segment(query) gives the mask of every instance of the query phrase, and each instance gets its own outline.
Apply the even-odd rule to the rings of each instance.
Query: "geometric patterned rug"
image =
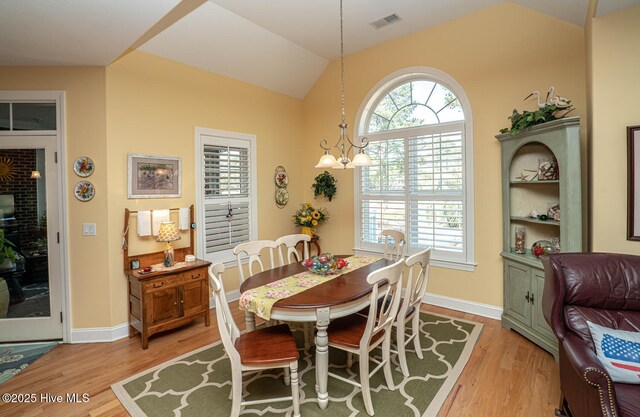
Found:
[[[393,374],[396,390],[390,392],[386,387],[382,370],[378,371],[371,379],[372,396],[375,413],[379,416],[398,416],[429,417],[436,416],[468,360],[482,329],[482,324],[444,316],[421,312],[421,342],[424,359],[420,360],[415,354],[412,342],[407,347],[407,360],[411,377],[403,378],[396,356],[392,354]],[[229,398],[231,387],[230,364],[219,341],[112,385],[112,389],[122,404],[133,417],[181,417],[229,416],[231,405]],[[337,379],[329,377],[329,405],[325,411],[318,408],[315,396],[314,346],[305,351],[301,332],[294,332],[300,351],[299,372],[301,399],[301,416],[345,417],[366,416],[360,389]],[[243,376],[243,397],[248,400],[291,395],[290,387],[284,385],[282,370],[270,370]],[[277,403],[244,406],[241,415],[290,417],[292,413],[291,401]],[[330,348],[329,360],[331,372],[358,381],[356,356],[352,368],[346,368],[346,352]],[[380,356],[379,349],[372,354]]]

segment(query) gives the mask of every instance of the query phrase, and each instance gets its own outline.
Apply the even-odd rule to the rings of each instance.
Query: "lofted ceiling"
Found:
[[[339,17],[338,0],[33,0],[0,0],[0,65],[50,65],[55,66],[108,65],[130,49],[137,49],[299,98],[304,97],[330,61],[339,56]],[[426,28],[505,2],[509,0],[344,0],[345,54],[353,53]],[[580,26],[585,23],[589,0],[510,0],[510,1]],[[597,12],[599,16],[627,7],[640,4],[640,0],[599,0]],[[396,23],[376,30],[370,23],[395,13],[402,19]]]

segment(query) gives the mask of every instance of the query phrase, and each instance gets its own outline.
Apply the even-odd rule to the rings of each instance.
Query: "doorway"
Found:
[[[64,181],[62,165],[58,163],[58,153],[63,147],[63,92],[0,91],[0,343],[6,342],[46,340],[62,340],[68,332],[64,329],[67,297],[63,251],[64,202],[63,197]]]

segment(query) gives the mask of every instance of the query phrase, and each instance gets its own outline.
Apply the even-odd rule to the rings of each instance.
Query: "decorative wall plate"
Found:
[[[74,171],[78,176],[83,177],[89,177],[94,171],[95,167],[94,163],[91,158],[85,156],[81,156],[76,159],[74,163]]]
[[[77,199],[84,202],[91,200],[95,194],[95,187],[91,182],[87,181],[80,181],[75,185],[74,190],[74,194]]]
[[[288,191],[284,188],[277,188],[275,194],[276,205],[280,208],[282,208],[288,203],[289,197]]]
[[[280,170],[282,171],[276,171],[275,174],[275,183],[277,187],[282,188],[286,188],[289,180],[288,175],[285,170]]]

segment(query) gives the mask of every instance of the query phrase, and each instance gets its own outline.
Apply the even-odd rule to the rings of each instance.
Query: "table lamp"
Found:
[[[158,234],[156,238],[156,242],[167,242],[164,251],[164,267],[170,267],[174,265],[174,251],[171,242],[174,241],[179,240],[181,237],[177,228],[175,222],[162,222],[160,226]]]

